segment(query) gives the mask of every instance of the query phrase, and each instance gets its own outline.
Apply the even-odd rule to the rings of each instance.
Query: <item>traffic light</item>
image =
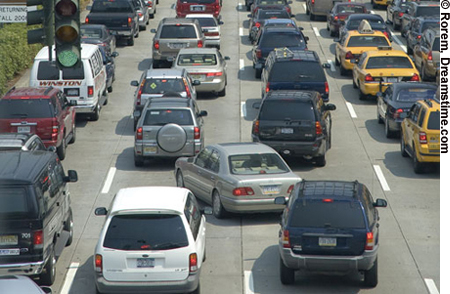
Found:
[[[63,68],[69,68],[78,66],[80,62],[81,47],[80,42],[80,23],[79,0],[56,0],[55,5],[55,39],[56,59],[58,67]]]
[[[53,45],[54,41],[54,4],[54,0],[27,0],[26,5],[29,6],[35,6],[42,5],[43,9],[31,11],[27,12],[27,25],[31,25],[42,24],[43,26],[42,28],[30,30],[27,31],[27,38],[28,44],[32,44],[41,43],[45,45],[49,46]]]

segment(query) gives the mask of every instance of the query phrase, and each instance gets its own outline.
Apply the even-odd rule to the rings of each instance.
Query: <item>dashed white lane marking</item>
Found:
[[[374,165],[374,169],[380,183],[384,191],[390,191],[389,185],[388,184],[383,174],[379,165]]]
[[[244,31],[242,27],[240,27],[239,30],[239,36],[244,36]]]
[[[319,37],[320,37],[320,34],[317,28],[318,27],[313,27],[313,30],[316,36]]]
[[[254,294],[254,288],[252,272],[250,271],[246,271],[244,272],[244,276],[245,282],[244,280],[245,288],[245,294]]]
[[[306,4],[304,2],[302,5],[305,11],[306,11]]]
[[[69,292],[74,279],[77,271],[79,267],[80,263],[76,262],[72,262],[70,265],[67,273],[65,279],[63,286],[60,292],[60,294],[68,294]]]
[[[330,67],[331,71],[335,72],[336,70],[335,66],[332,60],[327,60],[327,61],[330,65]]]
[[[392,36],[395,42],[401,47],[403,51],[407,52],[407,47],[404,45],[403,44],[400,40],[396,35],[392,34]]]
[[[352,118],[357,118],[356,112],[355,111],[351,103],[347,102],[346,101],[346,105],[349,112]]]
[[[115,167],[111,167],[108,173],[105,183],[101,192],[101,193],[105,194],[108,193],[112,183],[116,170],[116,168]]]
[[[439,292],[433,280],[431,279],[426,279],[428,278],[424,279],[429,292],[429,294],[439,294]]]
[[[247,113],[246,112],[246,102],[241,102],[241,117],[246,117]]]
[[[242,70],[244,69],[244,61],[245,60],[241,59],[239,61],[239,69]]]

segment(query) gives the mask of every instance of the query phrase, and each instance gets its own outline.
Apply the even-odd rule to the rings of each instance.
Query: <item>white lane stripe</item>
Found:
[[[241,59],[239,61],[239,69],[242,70],[244,69],[244,61],[245,60]]]
[[[347,102],[346,101],[346,105],[349,112],[352,118],[357,118],[356,112],[355,111],[351,103]]]
[[[403,44],[400,40],[396,35],[392,34],[392,36],[395,42],[401,47],[403,51],[407,52],[407,47],[404,45]]]
[[[63,286],[60,292],[60,294],[68,294],[70,290],[72,284],[75,277],[76,272],[79,267],[80,263],[76,262],[72,262],[70,265],[67,273],[65,279]]]
[[[383,174],[379,165],[374,165],[374,169],[378,178],[379,181],[384,191],[390,191],[389,185],[388,184]]]
[[[254,287],[253,280],[252,271],[246,271],[244,272],[244,276],[245,282],[244,280],[245,288],[245,294],[254,294]]]
[[[429,294],[439,294],[439,292],[433,280],[431,279],[426,279],[428,278],[424,279],[429,292]]]
[[[317,28],[318,27],[313,27],[313,30],[316,36],[319,37],[320,37],[320,34]]]
[[[108,193],[112,183],[116,170],[116,168],[115,167],[111,167],[108,173],[105,183],[101,192],[102,194]]]
[[[240,27],[239,30],[239,36],[244,36],[244,31],[242,27]]]
[[[331,71],[335,72],[336,70],[336,69],[332,60],[327,60],[327,61],[330,65],[330,67]]]
[[[306,11],[306,4],[304,2],[302,5],[305,11]]]
[[[246,112],[246,102],[241,102],[241,117],[246,117],[247,113]]]

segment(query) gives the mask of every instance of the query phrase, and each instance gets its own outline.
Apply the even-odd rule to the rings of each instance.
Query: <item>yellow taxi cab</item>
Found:
[[[408,113],[406,118],[402,121],[401,128],[401,153],[403,157],[412,157],[413,161],[413,168],[415,173],[424,173],[427,164],[436,163],[440,163],[440,104],[437,100],[431,99],[427,99],[418,101],[412,106]]]
[[[340,74],[345,75],[354,68],[353,59],[357,62],[363,52],[375,50],[381,46],[391,46],[389,39],[382,32],[373,30],[367,20],[363,20],[357,30],[348,32],[347,34],[336,43],[335,54],[335,64],[340,67]]]
[[[392,47],[378,47],[376,51],[368,51],[363,53],[360,58],[359,62],[354,64],[353,71],[353,88],[359,88],[359,99],[363,100],[368,96],[375,96],[379,92],[384,92],[390,84],[398,82],[409,81],[421,81],[419,73],[410,57],[403,51],[399,50],[393,50]]]
[[[388,2],[394,2],[391,0],[371,0],[371,5],[372,3],[373,8],[379,8],[379,6],[383,6],[386,7],[388,6]]]

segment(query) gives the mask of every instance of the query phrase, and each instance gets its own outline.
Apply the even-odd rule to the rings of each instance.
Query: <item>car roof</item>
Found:
[[[197,22],[197,23],[199,22],[195,19],[187,18],[171,18],[165,17],[167,18],[163,18],[161,21],[162,24],[193,24]]]
[[[300,184],[301,185],[300,194],[296,201],[300,201],[304,199],[315,199],[330,198],[342,200],[347,200],[352,201],[356,200],[359,201],[359,191],[362,187],[362,184],[357,181],[330,181],[326,180],[312,181],[307,181],[303,180]]]
[[[110,213],[113,214],[119,213],[124,211],[137,210],[168,211],[171,211],[180,214],[184,214],[185,203],[189,190],[184,188],[174,187],[152,186],[134,187],[120,189],[114,198]]]
[[[229,143],[223,143],[211,145],[210,146],[218,149],[229,156],[232,155],[250,154],[261,153],[277,153],[272,148],[264,144],[255,142],[237,142],[233,143],[231,142]]]
[[[22,99],[26,97],[32,99],[45,99],[59,92],[60,92],[60,90],[56,88],[50,87],[27,87],[17,88],[13,87],[6,93],[2,99]]]
[[[0,289],[7,291],[1,293],[25,293],[29,294],[38,293],[45,293],[33,280],[26,276],[16,275],[5,275],[0,277]]]
[[[178,54],[179,55],[183,53],[184,54],[217,54],[218,52],[219,51],[215,48],[211,48],[207,47],[209,48],[181,48]]]
[[[390,50],[376,50],[366,51],[367,55],[367,57],[378,56],[396,56],[409,57],[403,50],[399,50],[394,49]]]
[[[435,90],[437,89],[437,85],[436,84],[420,82],[397,82],[399,83],[394,83],[390,86],[392,86],[394,90],[409,89],[431,89]]]
[[[293,19],[287,18],[276,18],[272,19],[269,19],[265,20],[264,26],[265,25],[272,23],[289,23],[296,24],[296,23]]]
[[[295,27],[272,27],[268,26],[270,27],[264,27],[264,29],[263,33],[282,33],[280,32],[287,33],[298,34],[302,35],[302,33]]]
[[[163,78],[174,77],[178,77],[178,78],[183,76],[185,69],[181,68],[158,68],[156,69],[152,68],[147,70],[146,74],[146,78],[155,77],[153,78],[159,77]]]
[[[296,60],[304,62],[304,61],[309,62],[319,62],[320,59],[315,51],[307,50],[293,50],[286,48],[277,48],[270,52],[269,56],[274,55],[277,61],[289,61]]]

